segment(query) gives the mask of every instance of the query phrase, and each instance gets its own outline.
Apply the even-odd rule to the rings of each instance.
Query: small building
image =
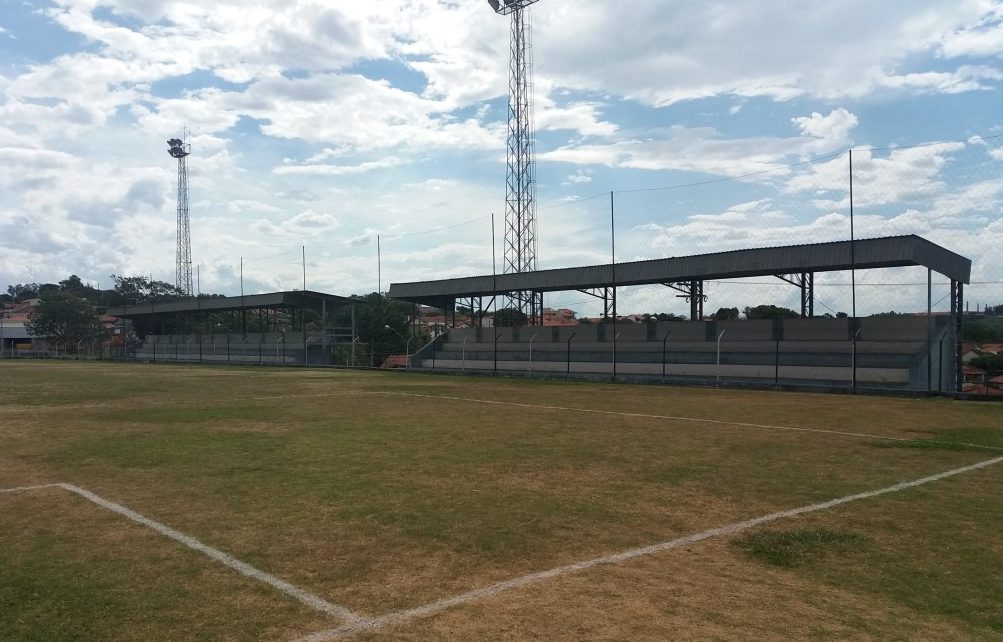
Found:
[[[28,320],[27,306],[10,306],[0,311],[0,356],[13,356],[17,350],[31,349],[32,337],[26,326]]]

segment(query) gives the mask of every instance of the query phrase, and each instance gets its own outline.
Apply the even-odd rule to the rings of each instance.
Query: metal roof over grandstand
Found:
[[[295,290],[261,294],[226,297],[194,297],[177,301],[153,303],[109,308],[106,313],[111,316],[130,318],[160,315],[266,309],[283,309],[287,308],[310,309],[319,313],[329,307],[333,310],[339,307],[361,303],[363,301],[329,294],[306,290]]]
[[[867,239],[740,250],[689,256],[591,266],[391,284],[389,294],[391,298],[443,308],[460,299],[524,291],[549,292],[740,278],[909,266],[924,266],[959,283],[969,283],[972,261],[916,235],[907,235]]]

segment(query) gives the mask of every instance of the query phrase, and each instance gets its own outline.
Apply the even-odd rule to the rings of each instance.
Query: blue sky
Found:
[[[0,284],[61,279],[70,273],[107,286],[112,273],[174,279],[175,170],[164,141],[190,129],[193,252],[203,290],[234,293],[243,258],[246,291],[301,287],[301,246],[306,246],[308,287],[346,295],[377,289],[376,236],[381,238],[383,288],[388,282],[477,274],[491,271],[491,213],[495,213],[500,256],[509,24],[482,2],[373,0],[365,3],[133,0],[0,1]],[[624,260],[848,238],[847,150],[853,148],[858,235],[919,234],[975,260],[969,301],[1003,304],[1002,222],[1003,150],[1000,91],[1003,80],[1003,2],[991,0],[848,0],[833,2],[679,0],[670,11],[654,0],[540,0],[531,11],[535,59],[540,268],[606,262],[611,254],[608,192],[614,191],[617,258]],[[862,275],[861,311],[920,309],[926,294],[923,274],[905,269]],[[743,286],[710,283],[708,307],[794,303],[793,289],[760,280]],[[662,287],[624,291],[621,311],[685,311],[685,304]],[[819,280],[819,309],[848,310],[848,275],[826,275]],[[546,301],[595,313],[587,297],[572,293]]]

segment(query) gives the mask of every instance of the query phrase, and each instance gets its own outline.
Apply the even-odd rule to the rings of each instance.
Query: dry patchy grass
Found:
[[[918,441],[961,441],[1003,445],[1003,406],[945,401],[510,380],[287,369],[1,362],[0,375],[8,383],[0,410],[0,487],[56,481],[75,483],[148,515],[332,601],[374,615],[436,600],[518,575],[675,537],[778,510],[886,486],[980,461],[992,455],[964,448],[888,447],[881,440],[779,430],[729,423],[780,425],[865,433]],[[732,547],[706,546],[723,554],[700,573],[683,564],[640,581],[629,574],[665,560],[658,558],[603,572],[594,592],[582,577],[561,579],[556,585],[508,594],[390,633],[403,639],[655,639],[674,629],[680,638],[729,639],[744,621],[756,638],[775,627],[796,637],[853,634],[849,637],[883,637],[912,616],[906,631],[970,636],[972,626],[994,632],[993,625],[966,620],[967,607],[952,615],[898,597],[891,584],[865,597],[858,582],[844,585],[822,573],[797,576],[806,593],[789,615],[771,605],[790,598],[791,576],[756,562]],[[762,599],[766,612],[754,609],[716,616],[693,605],[733,584],[736,598]],[[616,610],[576,629],[569,620],[592,598],[617,602]],[[1003,529],[1003,517],[990,511],[964,525],[973,538]],[[399,393],[598,410],[632,416],[404,396]],[[868,524],[851,530],[880,547],[887,523]],[[0,526],[24,520],[30,501],[0,517]],[[655,619],[650,612],[685,586],[679,603]],[[535,599],[546,607],[530,609],[526,626],[511,620]],[[903,501],[880,498],[871,503],[890,511]],[[946,534],[950,522],[942,520],[929,526]],[[698,423],[684,417],[712,419],[726,423]],[[996,469],[978,478],[1000,479]],[[984,562],[1003,561],[997,550]],[[234,590],[219,586],[219,600]]]

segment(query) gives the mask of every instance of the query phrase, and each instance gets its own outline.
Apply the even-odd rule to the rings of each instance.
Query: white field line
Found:
[[[847,496],[819,503],[773,513],[660,543],[624,551],[515,578],[424,605],[373,618],[350,622],[340,627],[299,638],[296,642],[324,642],[382,628],[391,625],[435,614],[451,608],[538,583],[550,579],[605,565],[610,565],[719,537],[731,535],[768,523],[809,513],[827,510],[848,503],[902,491],[965,473],[992,466],[1003,462],[1003,456],[880,489]]]
[[[48,484],[44,484],[31,486],[16,487],[3,489],[0,489],[0,494],[13,493],[18,493],[54,487],[61,487],[61,484],[52,483]]]
[[[366,391],[341,391],[332,393],[319,393],[240,397],[206,400],[199,403],[239,403],[248,401],[335,397],[348,396],[360,396],[373,393]],[[57,411],[122,407],[121,404],[106,402],[96,402],[94,403],[72,404],[49,406],[32,406],[4,407],[0,408],[0,415],[7,413],[12,414],[25,414],[46,411]],[[134,400],[130,402],[136,405],[147,406],[178,405],[176,400]]]
[[[198,552],[248,577],[267,584],[288,596],[316,610],[351,623],[363,620],[361,616],[344,607],[334,604],[295,586],[279,578],[258,569],[202,542],[125,507],[72,484],[58,483],[37,486],[7,489],[0,492],[17,492],[52,487],[59,487],[75,494],[101,507],[123,516],[132,521],[147,527],[162,535]]]
[[[581,408],[470,398],[387,391],[375,391],[370,394],[403,396],[456,401],[493,405],[520,407],[534,409],[586,413],[613,416],[677,421],[784,431],[827,434],[907,443],[917,441],[924,443],[967,447],[990,450],[1003,451],[1003,447],[990,446],[968,443],[904,438],[845,431],[776,425],[760,424],[703,418],[638,413]]]
[[[235,399],[232,401],[263,400],[280,400],[285,399],[308,398],[341,397],[339,396],[359,396],[371,393],[367,391],[338,391],[340,392],[328,393],[290,394],[286,395],[261,396],[257,396],[239,400]]]

